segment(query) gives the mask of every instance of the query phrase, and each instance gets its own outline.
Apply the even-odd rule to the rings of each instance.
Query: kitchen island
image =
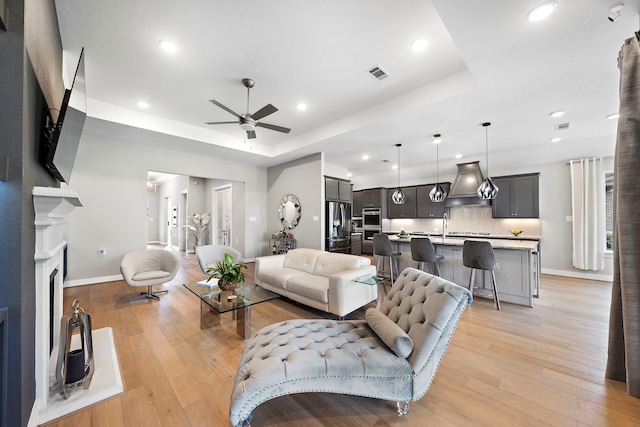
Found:
[[[500,268],[496,272],[496,280],[500,301],[533,307],[533,299],[539,290],[539,261],[538,242],[534,240],[472,238],[431,236],[431,240],[437,253],[444,256],[444,260],[440,262],[440,269],[441,277],[464,287],[468,287],[471,269],[464,266],[462,262],[462,248],[465,240],[488,241],[493,247],[496,259],[500,264]],[[398,251],[402,254],[399,260],[399,272],[408,267],[415,267],[417,263],[411,260],[410,238],[422,238],[426,236],[406,236],[400,237],[391,235],[390,239],[393,245],[397,245]],[[476,282],[474,286],[474,296],[493,298],[489,272],[479,271],[476,275]]]

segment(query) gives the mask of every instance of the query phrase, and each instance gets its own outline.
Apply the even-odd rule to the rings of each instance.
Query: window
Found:
[[[605,225],[606,235],[606,251],[613,251],[613,198],[614,174],[613,173],[605,173],[605,215],[606,221]]]

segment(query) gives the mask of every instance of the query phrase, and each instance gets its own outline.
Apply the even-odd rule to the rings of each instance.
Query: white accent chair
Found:
[[[166,250],[156,249],[148,249],[127,253],[121,260],[120,268],[124,281],[131,287],[147,286],[147,292],[141,292],[140,295],[129,300],[130,302],[146,298],[159,300],[159,294],[169,292],[165,289],[154,292],[153,285],[161,285],[174,279],[179,270],[180,264],[180,258],[172,252]]]
[[[203,273],[207,274],[208,269],[214,267],[216,263],[223,261],[226,253],[230,254],[233,257],[234,263],[240,262],[241,253],[233,248],[228,246],[220,245],[204,245],[202,246],[196,246],[195,252],[200,267]]]

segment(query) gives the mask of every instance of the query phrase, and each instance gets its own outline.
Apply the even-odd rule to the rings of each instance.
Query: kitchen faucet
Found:
[[[444,242],[446,235],[447,224],[448,214],[445,212],[443,215],[443,227],[442,238]]]

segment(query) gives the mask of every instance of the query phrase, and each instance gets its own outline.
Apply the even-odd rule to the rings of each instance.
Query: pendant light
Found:
[[[440,134],[435,134],[434,136],[433,143],[436,144],[436,183],[430,192],[429,195],[432,202],[443,202],[448,194],[444,189],[439,182],[439,169],[438,165],[439,159],[439,154],[438,149],[439,145],[442,140]]]
[[[483,127],[485,127],[486,147],[486,177],[477,190],[477,193],[480,199],[487,200],[495,199],[498,193],[499,189],[493,182],[489,175],[488,147],[488,128],[491,124],[490,121],[482,124]]]
[[[392,200],[395,205],[404,204],[406,200],[406,196],[405,194],[400,187],[400,148],[403,144],[396,144],[396,147],[398,147],[398,163],[397,167],[398,173],[398,186],[397,188],[392,195]]]

